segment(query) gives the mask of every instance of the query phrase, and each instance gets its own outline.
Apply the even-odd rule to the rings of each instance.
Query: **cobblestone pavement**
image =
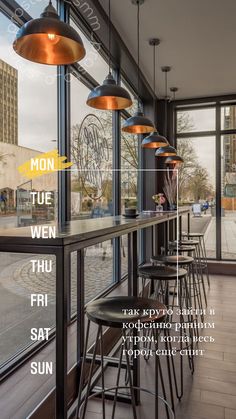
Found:
[[[45,256],[32,254],[33,255],[5,254],[0,252],[0,360],[0,365],[19,351],[31,344],[30,337],[30,329],[33,327],[51,327],[55,325],[55,290],[56,278],[55,257],[51,255],[53,268],[51,273],[33,273],[31,259],[48,259],[49,255]],[[85,301],[89,301],[110,285],[113,280],[113,274],[112,270],[113,260],[112,246],[110,241],[86,249],[85,258]],[[76,309],[76,280],[77,264],[76,253],[71,254],[71,308],[72,314]],[[30,307],[30,297],[31,293],[44,293],[48,294],[48,307]],[[122,254],[122,272],[127,268],[127,251],[124,247]]]

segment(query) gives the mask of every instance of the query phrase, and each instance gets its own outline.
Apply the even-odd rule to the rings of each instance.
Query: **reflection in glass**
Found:
[[[138,208],[137,192],[138,176],[138,160],[139,144],[139,140],[138,135],[129,135],[122,131],[121,140],[121,213],[124,213],[126,207],[134,207]]]
[[[112,196],[112,113],[108,111],[91,110],[85,103],[90,90],[72,76],[71,81],[71,127],[72,133],[71,137],[72,141],[71,150],[72,160],[75,164],[72,166],[71,189],[71,202],[72,219],[89,218],[97,218],[112,215],[113,211]]]
[[[94,33],[92,30],[89,38],[87,38],[71,18],[70,24],[79,34],[83,42],[86,51],[86,55],[80,62],[80,64],[85,71],[88,72],[100,85],[104,80],[108,72],[108,64],[101,55],[102,46],[99,42],[94,39]],[[91,18],[90,16],[90,21],[92,22]]]
[[[236,127],[236,105],[232,105],[230,106],[226,106],[221,108],[221,130],[235,129]]]
[[[125,80],[121,80],[121,86],[127,90],[128,90],[129,93],[132,100],[132,105],[129,109],[128,107],[127,110],[132,117],[137,111],[138,107],[138,101],[137,97],[132,90],[128,84]]]

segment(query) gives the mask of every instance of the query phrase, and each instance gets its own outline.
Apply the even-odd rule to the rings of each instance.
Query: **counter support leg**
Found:
[[[70,279],[68,275],[69,271],[69,256],[62,247],[56,254],[56,419],[67,419],[67,304],[68,300],[67,289],[68,291],[67,283]]]
[[[128,288],[130,295],[134,296],[138,296],[139,291],[138,288],[138,264],[137,235],[137,231],[128,234],[128,253],[129,257],[128,262],[129,269],[128,274]],[[133,384],[136,388],[140,386],[140,361],[138,357],[133,360]],[[140,404],[140,391],[136,389],[134,391],[135,400],[136,404]],[[139,345],[133,345],[133,350],[138,349]],[[137,331],[134,331],[134,336],[137,335]]]
[[[83,355],[84,347],[84,336],[85,324],[84,301],[84,249],[82,249],[77,252],[77,354],[78,376],[77,385],[79,384],[80,374],[80,369]]]

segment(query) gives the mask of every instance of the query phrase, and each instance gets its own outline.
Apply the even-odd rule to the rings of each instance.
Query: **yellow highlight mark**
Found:
[[[30,179],[54,172],[63,170],[73,165],[73,163],[64,161],[68,158],[65,156],[60,156],[57,149],[39,155],[26,162],[22,165],[17,168],[20,174]]]

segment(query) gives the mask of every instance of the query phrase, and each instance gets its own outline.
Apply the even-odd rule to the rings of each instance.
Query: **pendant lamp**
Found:
[[[176,156],[177,154],[177,152],[175,148],[169,145],[167,146],[158,148],[155,153],[155,156],[158,157],[163,157]]]
[[[144,138],[141,145],[143,148],[147,148],[151,149],[155,148],[156,149],[160,147],[165,146],[169,144],[166,138],[158,133],[158,131],[153,131],[150,135]],[[156,88],[156,46],[160,45],[160,41],[158,38],[154,38],[149,41],[149,45],[153,46],[153,90],[154,94],[153,105],[153,109],[155,109]]]
[[[176,87],[170,87],[170,90],[173,94],[173,101],[175,101],[176,97],[176,93],[179,89]]]
[[[165,127],[164,129],[165,133],[165,137],[167,134],[167,111],[168,95],[167,97],[168,85],[167,76],[171,69],[172,68],[168,66],[164,66],[163,68],[162,66],[162,72],[164,72],[165,76]],[[175,156],[177,153],[176,149],[168,144],[167,146],[161,147],[156,150],[155,155],[157,157],[164,157]]]
[[[180,156],[176,155],[174,156],[170,156],[166,158],[165,163],[165,164],[172,165],[179,165],[183,164],[184,161]]]
[[[137,6],[137,39],[138,61],[138,75],[137,73],[138,79],[138,111],[131,117],[126,120],[122,127],[122,131],[133,134],[144,134],[152,132],[155,128],[154,125],[149,118],[145,117],[141,109],[140,102],[139,94],[140,90],[140,45],[139,47],[140,41],[140,7],[144,2],[144,0],[132,0],[132,3]]]
[[[111,0],[107,0],[109,1],[109,27],[108,31],[109,39],[109,73],[102,84],[93,89],[90,93],[87,100],[87,105],[93,108],[103,110],[119,110],[127,108],[132,105],[132,100],[128,91],[121,86],[117,85],[111,73],[111,6],[110,4]]]
[[[60,20],[56,10],[53,6],[50,0],[48,5],[40,16],[39,18],[30,20],[21,27],[17,33],[16,38],[13,44],[13,48],[17,54],[26,59],[36,63],[52,65],[64,65],[71,64],[80,60],[85,56],[85,49],[82,41],[78,33],[68,24]]]

